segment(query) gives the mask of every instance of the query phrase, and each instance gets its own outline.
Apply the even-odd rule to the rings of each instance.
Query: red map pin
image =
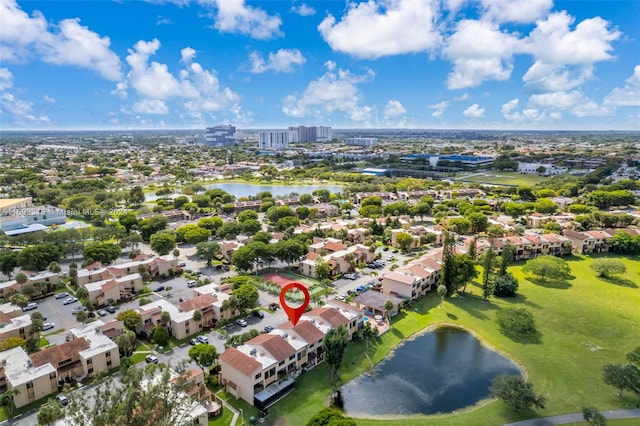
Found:
[[[280,295],[280,303],[283,309],[284,309],[293,325],[295,326],[304,312],[310,301],[310,296],[308,291],[306,287],[302,284],[298,282],[292,282],[282,287]],[[304,300],[300,307],[295,308],[291,307],[286,304],[285,294],[292,289],[298,289],[302,291],[304,295]]]

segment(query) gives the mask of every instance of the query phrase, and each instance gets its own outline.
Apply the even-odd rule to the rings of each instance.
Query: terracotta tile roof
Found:
[[[308,343],[313,343],[318,341],[322,339],[324,335],[317,327],[313,325],[310,321],[303,320],[299,322],[294,326],[290,321],[284,324],[277,327],[282,330],[290,330],[300,336],[304,340]]]
[[[102,291],[107,291],[111,289],[119,286],[119,284],[115,279],[114,281],[113,279],[108,281],[102,285]]]
[[[349,319],[345,317],[341,314],[335,309],[330,307],[315,308],[304,315],[320,317],[323,320],[327,322],[331,327],[337,327],[341,325],[346,325],[349,323]]]
[[[398,272],[392,271],[388,272],[387,272],[382,276],[384,279],[388,279],[391,280],[405,284],[411,285],[415,282],[416,278],[415,276],[404,274]]]
[[[195,297],[185,301],[178,304],[178,308],[186,312],[198,310],[202,310],[209,307],[218,300],[216,296],[210,293],[206,293]]]
[[[286,339],[279,335],[269,334],[262,334],[248,341],[247,344],[261,347],[266,352],[279,362],[283,361],[296,353],[296,350],[288,343]]]
[[[227,364],[233,368],[246,376],[252,375],[256,371],[261,369],[261,363],[256,360],[252,357],[243,353],[235,348],[232,347],[225,350],[220,357],[220,361]]]
[[[310,252],[305,256],[306,260],[314,260],[321,256],[320,255],[319,253],[311,252]]]
[[[63,343],[30,355],[31,360],[34,366],[38,367],[50,363],[57,369],[62,361],[78,356],[79,352],[88,349],[90,346],[88,341],[84,337],[73,339],[68,342]]]
[[[335,252],[345,249],[346,247],[345,245],[340,243],[334,242],[331,241],[324,244],[323,249],[324,249],[328,251]]]

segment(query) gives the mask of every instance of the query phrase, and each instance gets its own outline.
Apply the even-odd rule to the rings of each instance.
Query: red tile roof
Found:
[[[56,368],[59,368],[61,362],[71,358],[77,357],[80,352],[89,348],[90,346],[87,340],[83,337],[74,339],[68,342],[63,343],[30,355],[31,360],[34,366],[38,367],[50,363]]]
[[[220,357],[220,361],[227,364],[247,377],[258,370],[261,370],[261,363],[256,360],[251,356],[247,355],[235,348],[231,347],[223,352]]]
[[[271,334],[262,334],[248,341],[247,344],[261,347],[266,352],[279,362],[286,360],[292,355],[295,355],[296,351],[287,341],[286,339],[279,335]]]
[[[320,330],[309,321],[305,320],[300,321],[294,326],[290,321],[284,324],[277,327],[282,330],[290,330],[301,338],[308,343],[313,343],[318,341],[322,339],[325,335]]]
[[[305,314],[305,315],[318,317],[325,321],[332,327],[337,327],[341,325],[346,325],[349,323],[349,319],[339,313],[336,309],[329,307],[323,307],[314,309]]]

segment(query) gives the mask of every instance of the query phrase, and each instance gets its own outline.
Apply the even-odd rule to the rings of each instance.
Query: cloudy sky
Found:
[[[342,128],[365,128],[640,129],[640,0],[427,0],[311,1],[269,0],[30,1],[0,0],[0,129],[200,128],[225,122],[245,128],[280,127],[297,124],[326,125]]]

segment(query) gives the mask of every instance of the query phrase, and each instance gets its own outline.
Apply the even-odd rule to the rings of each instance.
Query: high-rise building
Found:
[[[237,142],[235,138],[236,128],[235,126],[227,125],[217,125],[217,126],[206,128],[206,144],[212,146],[224,146],[235,145]]]
[[[371,147],[377,145],[379,139],[375,138],[344,138],[344,142],[346,145],[350,145],[367,147]]]
[[[319,126],[305,127],[307,126],[290,126],[288,131],[292,131],[297,132],[298,138],[297,142],[322,142],[326,141],[331,140],[332,136],[332,132],[331,127]]]
[[[298,133],[295,131],[288,131],[267,131],[259,132],[258,148],[261,150],[277,150],[286,149],[290,143],[298,141]]]

